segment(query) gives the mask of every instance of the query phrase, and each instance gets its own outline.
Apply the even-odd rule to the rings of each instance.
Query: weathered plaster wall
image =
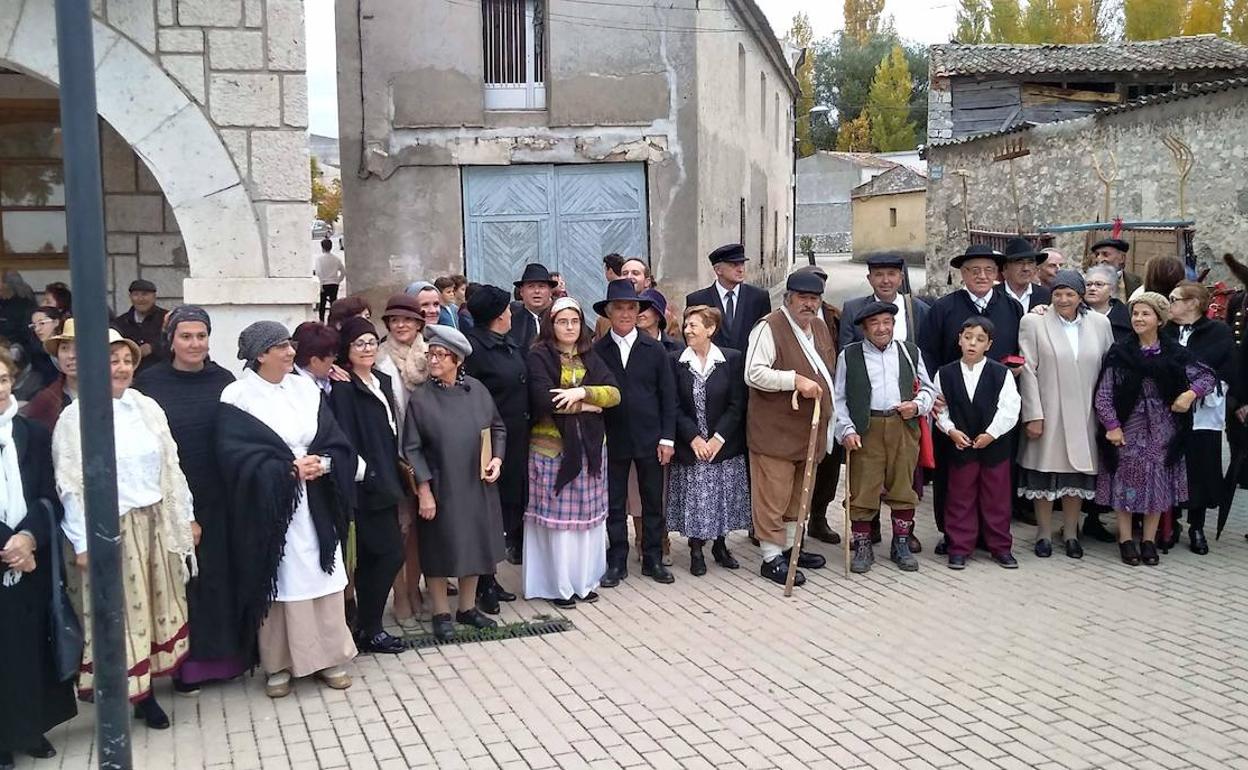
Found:
[[[1248,88],[1243,88],[1106,115],[1038,126],[1018,134],[930,148],[927,205],[928,268],[929,288],[940,293],[948,289],[948,261],[968,243],[963,221],[961,182],[954,170],[966,170],[971,228],[1009,231],[1015,228],[1014,206],[1009,191],[1008,164],[991,161],[1008,140],[1023,141],[1031,153],[1015,162],[1023,228],[1089,222],[1103,218],[1103,187],[1092,164],[1094,154],[1108,173],[1110,150],[1117,158],[1118,178],[1112,185],[1110,215],[1129,220],[1159,220],[1180,219],[1178,171],[1173,157],[1162,141],[1171,133],[1191,146],[1195,163],[1186,188],[1186,217],[1196,221],[1195,247],[1199,263],[1214,267],[1214,276],[1220,275],[1220,256],[1227,251],[1242,255],[1248,234]],[[1078,233],[1058,235],[1056,246],[1069,258],[1082,258],[1085,237]]]
[[[925,192],[908,192],[896,194],[854,198],[852,203],[853,221],[853,257],[855,261],[863,261],[873,254],[886,252],[900,254],[921,264],[926,248],[926,217]],[[896,209],[896,225],[892,225],[891,209]]]
[[[851,190],[887,169],[883,167],[865,167],[861,164],[834,153],[819,152],[811,156],[799,159],[797,163],[797,238],[810,235],[816,253],[845,253],[853,250],[853,214],[851,204]]]

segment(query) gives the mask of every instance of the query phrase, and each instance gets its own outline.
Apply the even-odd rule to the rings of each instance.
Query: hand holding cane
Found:
[[[795,537],[790,556],[784,591],[784,597],[791,597],[811,502],[816,462],[815,456],[817,447],[821,408],[821,397],[814,400],[808,444]],[[792,399],[792,408],[797,411],[799,394],[795,389]]]

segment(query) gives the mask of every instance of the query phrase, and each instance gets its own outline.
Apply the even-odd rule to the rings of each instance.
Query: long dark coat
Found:
[[[357,483],[356,509],[364,511],[380,511],[395,505],[406,495],[398,468],[399,449],[398,434],[402,429],[392,395],[392,383],[389,376],[375,369],[371,372],[378,379],[380,389],[385,397],[395,421],[392,429],[384,405],[356,374],[351,373],[349,382],[335,381],[332,385],[329,400],[331,410],[351,445],[364,460],[366,467],[363,480]]]
[[[464,362],[463,369],[466,375],[476,378],[486,387],[493,399],[506,430],[506,451],[500,478],[497,484],[502,507],[506,510],[523,510],[527,503],[529,425],[530,421],[529,378],[526,352],[512,338],[492,332],[484,326],[470,328],[464,332],[474,349]],[[518,322],[532,320],[527,311],[522,311],[524,315],[515,317]]]

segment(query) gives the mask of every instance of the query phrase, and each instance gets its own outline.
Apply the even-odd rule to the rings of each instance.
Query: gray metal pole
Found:
[[[71,277],[75,298],[81,439],[85,488],[84,500],[89,540],[96,730],[96,746],[99,768],[131,768],[130,721],[127,681],[124,605],[117,494],[112,395],[109,359],[101,169],[90,0],[55,0],[60,82],[60,109],[63,143]]]

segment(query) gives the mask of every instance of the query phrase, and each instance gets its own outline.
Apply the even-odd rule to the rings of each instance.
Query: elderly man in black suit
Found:
[[[709,258],[716,276],[716,281],[709,287],[693,292],[686,297],[685,307],[704,305],[719,310],[723,321],[722,327],[716,331],[713,342],[720,347],[733,349],[744,353],[748,346],[749,334],[754,325],[772,311],[770,295],[764,289],[745,283],[746,275],[745,263],[747,259],[743,245],[734,243],[721,246],[710,253]]]
[[[1004,251],[1004,264],[1000,286],[1005,294],[1019,304],[1025,314],[1039,305],[1048,305],[1051,300],[1051,290],[1035,282],[1039,274],[1039,265],[1047,261],[1049,254],[1037,251],[1025,238],[1017,237],[1009,240]]]
[[[845,323],[840,324],[838,339],[840,349],[863,339],[862,327],[852,322],[859,311],[873,302],[882,302],[897,307],[894,339],[903,342],[908,341],[918,344],[918,336],[925,323],[929,307],[923,300],[901,293],[904,282],[905,261],[900,255],[878,254],[867,258],[867,279],[873,290],[872,295],[851,299],[845,303],[842,313]]]
[[[539,263],[528,263],[520,279],[513,283],[519,293],[520,301],[511,302],[512,324],[507,336],[523,351],[527,351],[538,334],[541,314],[549,309],[553,302],[552,293],[558,283],[545,266]]]
[[[624,278],[609,283],[606,299],[593,305],[595,312],[610,319],[611,328],[593,347],[619,384],[621,404],[604,415],[608,458],[608,542],[607,569],[600,584],[604,588],[614,587],[627,577],[628,539],[628,488],[630,468],[636,468],[642,511],[642,574],[662,583],[674,583],[674,575],[662,564],[662,543],[665,527],[662,503],[663,489],[663,468],[675,454],[676,388],[673,369],[666,350],[660,341],[638,332],[636,325],[638,314],[651,306],[649,300],[639,298],[632,283]]]

